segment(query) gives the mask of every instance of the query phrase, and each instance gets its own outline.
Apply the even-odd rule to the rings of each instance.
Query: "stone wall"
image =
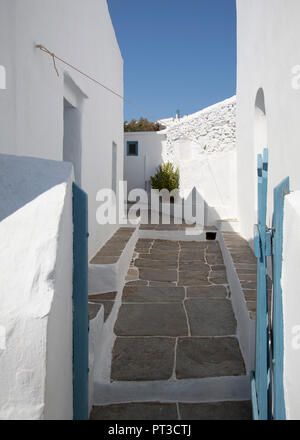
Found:
[[[208,154],[222,152],[227,152],[235,150],[236,138],[236,98],[235,96],[224,101],[202,110],[194,114],[172,122],[166,120],[164,125],[168,125],[166,132],[167,136],[167,142],[163,152],[163,156],[164,160],[173,162],[176,156],[175,147],[175,143],[181,139],[188,139],[198,144],[198,154]]]
[[[236,218],[236,195],[237,191],[236,180],[236,97],[231,98],[192,115],[173,121],[167,120],[159,122],[168,127],[162,132],[166,134],[167,139],[163,146],[162,156],[164,162],[170,161],[180,169],[180,197],[186,199],[195,188],[205,203],[205,223],[212,225],[220,219],[229,219]]]

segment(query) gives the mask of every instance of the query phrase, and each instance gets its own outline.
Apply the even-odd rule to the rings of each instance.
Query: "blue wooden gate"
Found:
[[[283,382],[283,319],[281,282],[282,266],[282,250],[284,198],[289,192],[289,178],[286,179],[274,189],[274,211],[272,228],[268,229],[266,222],[268,178],[268,150],[265,149],[263,155],[258,155],[258,223],[255,227],[254,234],[254,247],[257,260],[257,293],[255,370],[252,374],[251,380],[253,415],[255,420],[285,419],[285,412]],[[271,302],[268,298],[267,279],[267,256],[272,256],[273,288],[273,310],[270,306]]]
[[[73,184],[73,287],[73,418],[76,420],[88,420],[88,328],[89,324],[88,311],[88,213],[88,201],[86,193],[81,190],[76,184]]]
[[[276,420],[282,420],[286,419],[284,398],[283,377],[283,350],[284,346],[283,341],[283,317],[282,296],[283,294],[281,286],[282,266],[283,238],[283,225],[284,203],[284,198],[290,191],[289,177],[287,178],[274,189],[274,203],[273,226],[273,247],[272,251],[273,255],[273,297],[272,344],[272,384],[273,418]]]
[[[253,404],[254,418],[264,420],[268,419],[268,312],[267,289],[267,255],[271,251],[267,245],[269,241],[269,235],[266,224],[267,200],[268,176],[268,150],[265,148],[263,156],[258,155],[258,223],[255,227],[254,232],[254,247],[257,260],[257,295],[256,318],[256,347],[255,370],[252,374],[251,387],[252,385],[252,400]]]

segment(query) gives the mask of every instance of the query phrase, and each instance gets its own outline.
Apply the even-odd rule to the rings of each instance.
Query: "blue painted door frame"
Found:
[[[254,420],[285,420],[285,409],[283,379],[283,357],[284,353],[283,334],[282,288],[281,287],[282,264],[283,225],[284,203],[284,196],[290,192],[288,177],[274,189],[274,208],[272,229],[268,229],[266,223],[268,174],[268,150],[265,149],[263,155],[258,155],[258,223],[255,227],[254,234],[254,247],[257,260],[257,300],[256,323],[256,347],[255,370],[251,376],[251,384],[253,411]],[[267,256],[272,256],[273,284],[273,310],[268,309],[267,270]]]
[[[73,282],[73,416],[74,420],[88,420],[88,330],[89,326],[88,307],[88,199],[86,193],[79,188],[76,184],[73,184]]]
[[[268,420],[268,313],[267,290],[267,261],[266,256],[267,230],[266,221],[267,199],[268,177],[268,150],[265,148],[263,156],[258,154],[258,223],[255,227],[254,232],[254,243],[255,255],[257,259],[257,294],[256,317],[256,333],[255,372],[253,372],[251,381],[253,409],[255,419]]]
[[[284,359],[283,355],[284,349],[283,314],[282,298],[283,294],[281,285],[282,269],[283,235],[284,198],[290,191],[290,185],[289,178],[285,178],[274,190],[274,203],[273,226],[273,247],[272,251],[273,255],[273,331],[272,350],[273,354],[272,365],[273,372],[272,376],[273,412],[273,416],[275,420],[285,420],[286,416],[284,399],[283,372],[284,367],[283,363]]]

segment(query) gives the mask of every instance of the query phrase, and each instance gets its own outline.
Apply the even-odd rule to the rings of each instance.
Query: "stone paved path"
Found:
[[[146,403],[137,403],[119,404],[94,407],[90,419],[93,420],[162,420],[166,421],[179,420],[251,420],[251,403],[248,401],[240,401],[238,402],[195,403],[194,404],[186,403],[160,403],[156,402]]]
[[[246,375],[245,369],[236,334],[236,323],[230,299],[230,292],[221,251],[218,242],[189,242],[141,239],[137,243],[123,292],[122,301],[114,331],[117,336],[113,350],[111,373],[111,382],[179,381],[185,379],[196,379]],[[143,419],[193,419],[243,419],[251,417],[249,402],[219,402],[211,404],[192,404],[176,403],[172,404],[138,403],[94,407],[92,418],[126,419],[132,416]]]

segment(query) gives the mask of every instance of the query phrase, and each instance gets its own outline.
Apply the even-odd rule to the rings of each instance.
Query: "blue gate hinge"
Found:
[[[272,233],[271,231],[267,231],[266,234],[266,256],[271,256],[272,254]]]
[[[259,229],[258,225],[254,225],[254,249],[255,257],[258,259],[262,258],[261,257],[261,242],[260,238]]]
[[[87,236],[88,239],[90,235],[87,231],[86,237]]]

